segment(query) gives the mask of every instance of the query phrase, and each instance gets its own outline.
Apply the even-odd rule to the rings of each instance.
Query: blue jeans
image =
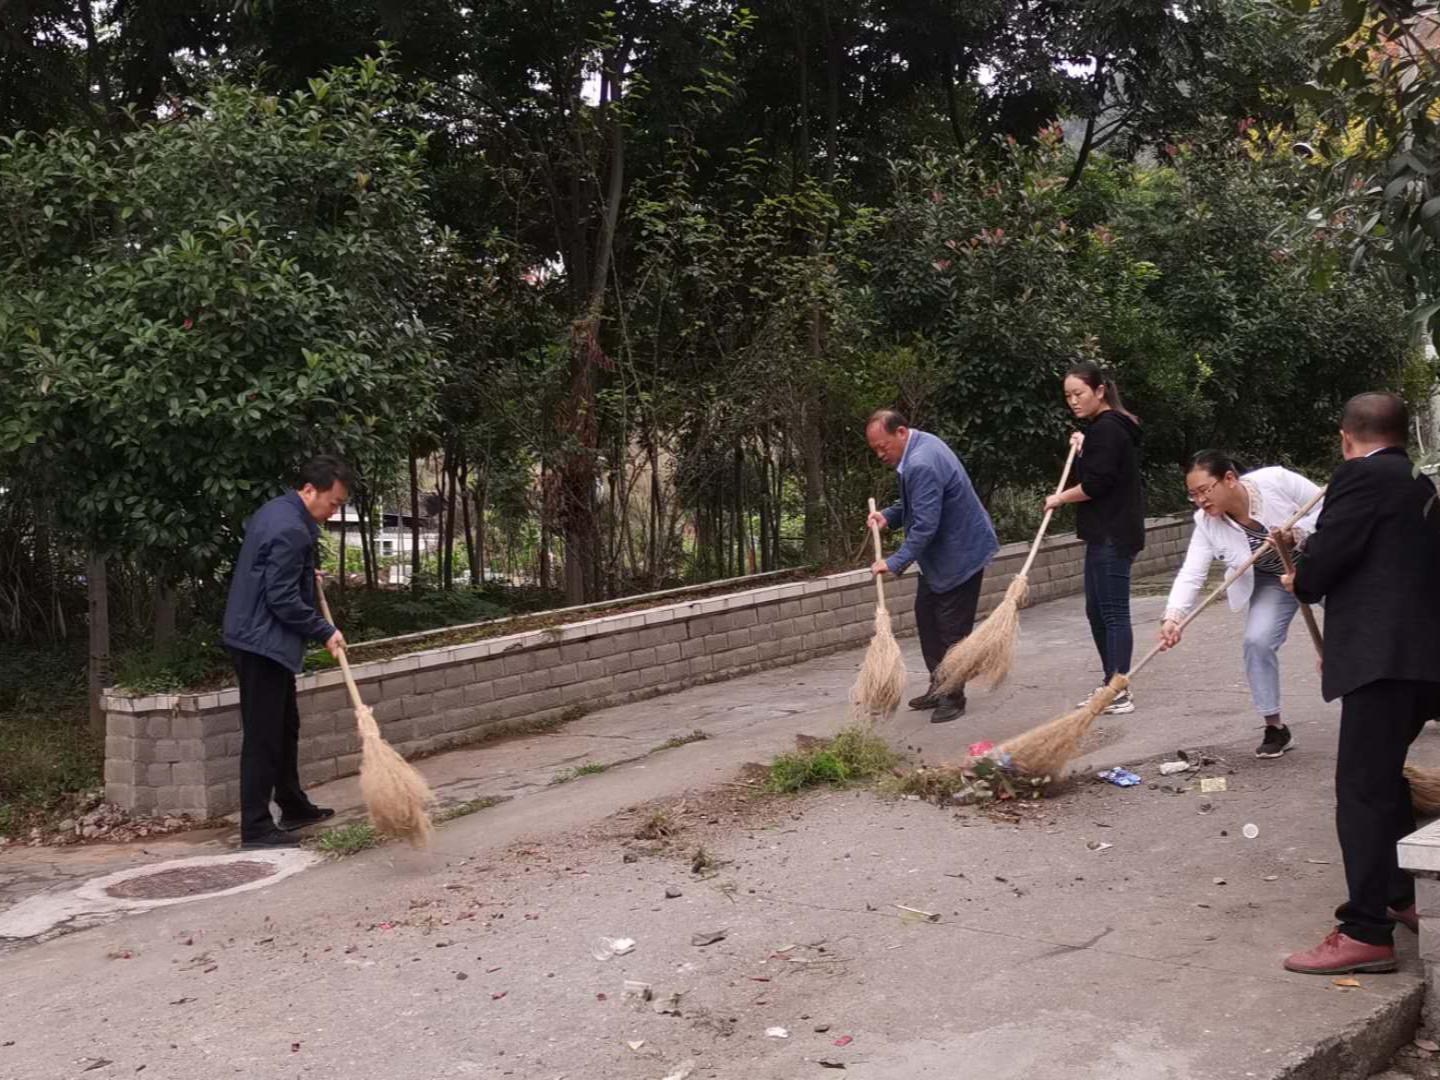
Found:
[[[1107,683],[1114,674],[1129,674],[1133,652],[1133,632],[1130,607],[1130,597],[1133,554],[1122,554],[1113,543],[1087,543],[1084,570],[1086,611]]]
[[[1279,650],[1285,641],[1292,621],[1298,610],[1298,600],[1283,588],[1276,574],[1256,573],[1254,590],[1247,610],[1243,649],[1245,670],[1254,706],[1262,717],[1280,713]]]

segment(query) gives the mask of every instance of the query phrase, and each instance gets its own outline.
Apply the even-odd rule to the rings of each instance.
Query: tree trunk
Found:
[[[955,61],[953,55],[948,50],[943,54],[944,78],[948,115],[952,133],[955,140],[957,150],[963,150],[965,144],[959,114],[955,75]]]
[[[546,465],[542,459],[540,474],[542,495],[539,564],[540,588],[548,591],[551,587],[551,532],[549,515],[546,501],[543,495],[547,487]]]
[[[661,576],[659,563],[661,546],[660,532],[663,520],[661,509],[661,487],[659,475],[658,435],[652,430],[648,448],[650,475],[650,534],[647,552],[647,575],[652,584],[660,582]]]
[[[1064,189],[1068,192],[1078,185],[1094,146],[1095,132],[1098,117],[1104,108],[1104,86],[1103,61],[1096,56],[1096,68],[1093,79],[1096,90],[1097,99],[1087,120],[1084,137],[1077,153],[1076,160]]]
[[[467,561],[470,574],[470,586],[473,590],[480,582],[480,570],[478,564],[478,556],[472,524],[470,508],[469,471],[467,462],[462,466],[460,478],[460,495],[463,519],[464,536],[467,550]]]
[[[737,440],[734,447],[733,470],[733,493],[732,530],[735,553],[735,576],[743,576],[745,572],[745,539],[746,531],[742,526],[744,494],[743,475],[744,461],[741,443]]]
[[[171,583],[162,579],[156,579],[154,596],[154,645],[157,652],[164,652],[173,647],[176,635],[176,596]]]
[[[818,408],[812,404],[805,417],[802,435],[804,442],[803,451],[805,474],[805,555],[807,562],[814,564],[823,562],[826,557],[826,537],[828,533],[828,508],[825,489],[824,448]]]
[[[458,461],[452,459],[452,455],[447,451],[443,474],[446,491],[445,531],[443,551],[443,587],[447,592],[453,589],[454,545],[456,520],[456,506]]]
[[[840,41],[832,26],[829,0],[822,0],[822,19],[827,51],[827,128],[826,161],[824,176],[827,185],[832,185],[836,176],[839,156],[838,133],[840,71],[843,56]]]
[[[476,490],[476,507],[477,559],[480,584],[484,582],[487,568],[486,557],[486,526],[488,503],[489,468],[488,463],[481,476],[481,481]]]
[[[413,440],[409,450],[409,473],[411,520],[411,589],[416,592],[421,588],[422,570],[422,554],[420,540],[420,518],[419,475],[416,449]]]
[[[89,660],[88,669],[89,723],[91,734],[102,738],[106,732],[106,715],[101,699],[102,692],[110,684],[110,635],[108,597],[108,564],[104,554],[90,551],[87,561],[87,587],[89,618]]]

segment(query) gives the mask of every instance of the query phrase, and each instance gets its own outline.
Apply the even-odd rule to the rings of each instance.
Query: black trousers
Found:
[[[272,798],[283,814],[305,814],[313,806],[301,787],[298,769],[299,718],[294,674],[280,663],[247,651],[230,650],[238,675],[243,738],[241,756],[241,840],[253,839],[276,828],[270,807]]]
[[[973,631],[984,572],[983,568],[956,587],[944,592],[933,591],[922,574],[919,578],[915,603],[917,630],[926,667],[932,674],[950,648]],[[953,696],[963,700],[963,686]]]
[[[1343,696],[1336,776],[1336,824],[1343,857],[1349,900],[1335,912],[1342,932],[1357,940],[1382,946],[1393,943],[1393,925],[1386,915],[1387,906],[1402,910],[1415,902],[1414,880],[1398,866],[1396,842],[1416,829],[1409,786],[1402,774],[1409,746],[1429,719],[1440,713],[1440,683],[1380,679]]]

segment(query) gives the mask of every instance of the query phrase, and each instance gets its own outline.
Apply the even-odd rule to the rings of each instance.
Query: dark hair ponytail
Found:
[[[1113,372],[1089,360],[1075,363],[1066,371],[1066,377],[1074,377],[1079,379],[1097,393],[1103,388],[1105,402],[1114,410],[1138,425],[1140,420],[1124,406]]]
[[[1221,479],[1230,472],[1234,472],[1238,477],[1246,471],[1234,458],[1222,451],[1208,448],[1197,453],[1192,458],[1186,473],[1199,469],[1203,470],[1214,479]]]

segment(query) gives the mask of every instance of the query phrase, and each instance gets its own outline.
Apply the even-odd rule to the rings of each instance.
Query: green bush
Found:
[[[829,784],[836,786],[875,779],[893,767],[898,758],[884,740],[864,729],[851,727],[843,730],[829,743],[808,751],[778,755],[771,763],[769,785],[770,789],[782,793],[794,793],[809,787]]]

